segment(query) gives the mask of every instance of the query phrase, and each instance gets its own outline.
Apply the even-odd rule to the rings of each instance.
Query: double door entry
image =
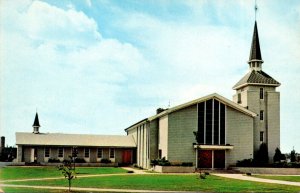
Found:
[[[198,168],[211,168],[224,169],[225,167],[225,150],[198,150]]]

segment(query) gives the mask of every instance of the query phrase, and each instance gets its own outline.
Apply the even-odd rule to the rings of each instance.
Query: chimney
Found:
[[[158,114],[166,110],[167,109],[159,108],[156,110],[156,114]]]

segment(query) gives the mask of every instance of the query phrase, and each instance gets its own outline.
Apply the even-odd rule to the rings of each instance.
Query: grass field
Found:
[[[0,180],[18,179],[35,178],[39,178],[58,177],[62,177],[62,175],[60,171],[55,167],[3,167],[5,168],[0,168]],[[122,173],[126,173],[127,171],[121,168],[101,167],[77,167],[76,170],[77,175],[101,174],[109,174]]]
[[[289,181],[296,182],[300,182],[300,176],[273,176],[265,175],[267,176],[261,175],[254,175],[253,177],[268,179],[280,180]]]
[[[190,191],[217,192],[300,192],[300,187],[272,184],[245,181],[223,178],[210,175],[204,180],[200,180],[198,175],[194,174],[190,175],[175,175],[153,174],[135,175],[137,174],[129,174],[127,175],[101,176],[97,177],[77,178],[72,181],[72,187],[83,187],[102,188],[125,189],[156,190]],[[13,179],[56,177],[62,177],[61,173],[54,167],[6,167],[0,169],[0,179],[4,180]],[[111,174],[126,173],[127,171],[121,168],[110,168],[88,167],[78,167],[77,169],[78,176],[82,175],[97,174]],[[34,185],[41,186],[61,186],[68,187],[68,182],[64,179],[56,179],[54,180],[31,181],[15,182],[4,182],[7,184]],[[19,188],[7,187],[3,187],[5,192],[28,192],[26,191],[35,192],[64,192],[64,191],[55,190]],[[289,179],[300,179],[294,176]],[[282,177],[292,177],[290,176],[279,176],[283,181]]]
[[[73,180],[72,187],[85,187],[104,188],[127,189],[156,190],[190,191],[197,191],[220,192],[300,192],[300,187],[271,184],[237,180],[218,177],[209,175],[206,179],[202,180],[199,179],[198,175],[157,175],[153,174],[145,175],[137,175],[131,174],[124,176],[110,176],[102,177],[80,178]],[[67,186],[67,180],[58,180],[31,181],[23,182],[14,182],[9,184],[43,185],[52,186]]]

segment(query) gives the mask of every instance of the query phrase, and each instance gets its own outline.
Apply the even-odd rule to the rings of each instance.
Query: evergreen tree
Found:
[[[268,164],[269,159],[268,154],[268,148],[266,144],[267,143],[262,143],[260,146],[260,147],[256,154],[255,158],[255,162],[259,165],[263,165]]]
[[[291,162],[296,162],[296,157],[294,148],[291,152]]]
[[[275,156],[274,154],[273,161],[276,162],[280,162],[282,157],[282,154],[279,148],[277,147],[275,151]]]

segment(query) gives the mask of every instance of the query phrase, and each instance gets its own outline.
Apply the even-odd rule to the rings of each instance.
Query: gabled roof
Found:
[[[258,32],[257,27],[257,23],[255,20],[254,30],[253,34],[251,47],[249,61],[254,60],[262,60],[261,52],[260,47]]]
[[[245,114],[249,116],[254,117],[258,115],[247,109],[220,95],[216,93],[214,93],[209,95],[208,95],[191,101],[174,107],[168,109],[158,114],[148,118],[142,120],[142,122],[140,121],[136,123],[125,129],[125,131],[131,129],[131,128],[147,121],[151,121],[169,114],[171,113],[185,108],[211,99],[215,99],[218,100],[228,106]]]
[[[237,89],[243,87],[247,85],[259,85],[276,86],[280,86],[280,83],[274,79],[266,73],[261,70],[262,71],[258,71],[252,70],[253,71],[249,71],[239,82],[234,85],[233,89]]]
[[[38,113],[36,113],[35,120],[34,119],[33,127],[40,127],[38,116]]]
[[[132,136],[107,135],[96,135],[78,134],[74,134],[52,133],[44,133],[36,134],[25,132],[16,132],[16,145],[28,145],[51,146],[75,146],[98,147],[136,147],[136,144]]]

